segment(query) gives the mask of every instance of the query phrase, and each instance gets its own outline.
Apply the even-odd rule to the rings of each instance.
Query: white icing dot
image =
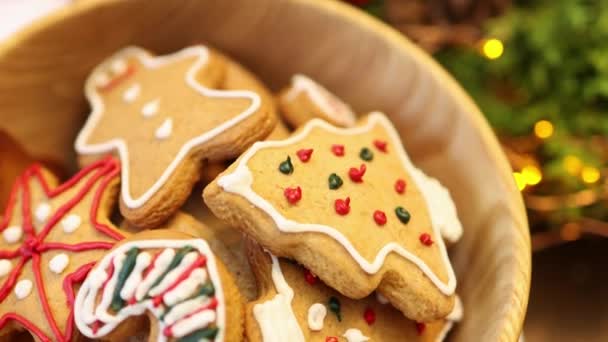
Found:
[[[47,203],[42,203],[37,206],[35,210],[35,214],[36,220],[40,223],[44,223],[51,213],[51,206]]]
[[[369,338],[362,334],[362,333],[359,329],[351,328],[350,327],[343,335],[347,340],[349,342],[362,342],[367,341],[370,339]]]
[[[15,286],[14,291],[18,299],[23,299],[27,297],[31,292],[33,286],[32,282],[28,279],[23,279],[18,282]]]
[[[325,316],[326,318],[327,311],[325,305],[318,303],[314,303],[316,304],[311,305],[308,311],[308,325],[311,330],[315,331],[319,331],[323,329],[324,321]]]
[[[130,103],[136,100],[139,95],[141,91],[141,86],[138,84],[132,84],[123,94],[123,100],[128,103]]]
[[[49,264],[49,269],[53,272],[57,274],[60,274],[65,270],[69,263],[69,258],[67,254],[63,253],[55,255],[50,261]]]
[[[107,86],[110,82],[110,78],[107,73],[103,72],[99,72],[94,78],[94,83],[97,87],[102,88]]]
[[[23,229],[19,226],[11,226],[7,228],[2,232],[5,241],[10,244],[18,242],[21,238],[23,234]]]
[[[141,112],[144,117],[151,117],[154,115],[158,112],[160,99],[156,99],[146,103],[142,108]]]
[[[64,232],[69,233],[71,233],[78,229],[81,224],[81,220],[82,221],[80,216],[76,214],[68,214],[61,222]]]
[[[159,139],[165,139],[169,137],[171,135],[172,131],[172,126],[173,126],[171,117],[169,118],[164,121],[162,125],[158,127],[155,133],[156,138]]]
[[[124,73],[127,69],[128,65],[124,59],[117,59],[112,62],[110,67],[112,71],[115,75],[119,75]]]
[[[389,300],[380,293],[378,292],[374,292],[376,293],[376,297],[379,303],[384,305],[389,303]]]
[[[7,275],[12,269],[12,264],[10,260],[6,259],[0,259],[0,277],[3,277]]]

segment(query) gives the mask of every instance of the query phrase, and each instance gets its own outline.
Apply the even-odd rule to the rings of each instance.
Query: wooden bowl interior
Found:
[[[516,340],[520,332],[527,303],[530,277],[530,249],[526,218],[520,195],[514,185],[509,167],[492,133],[476,107],[453,80],[427,56],[391,29],[349,6],[328,0],[269,0],[243,1],[159,0],[105,1],[80,1],[73,7],[35,24],[0,47],[0,127],[18,140],[36,157],[74,167],[73,140],[87,115],[88,107],[83,95],[83,81],[91,69],[104,58],[125,45],[140,45],[159,53],[166,53],[194,43],[207,43],[228,53],[254,71],[273,89],[283,86],[294,72],[302,72],[317,79],[350,103],[360,112],[382,110],[390,116],[400,132],[404,144],[416,163],[447,186],[453,194],[465,229],[463,240],[452,249],[452,256],[459,280],[459,292],[465,304],[465,317],[453,336],[454,341]]]

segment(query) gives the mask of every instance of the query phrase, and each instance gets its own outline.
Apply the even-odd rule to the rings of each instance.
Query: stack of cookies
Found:
[[[136,47],[125,48],[101,63],[88,77],[84,90],[92,110],[74,145],[81,170],[63,184],[40,165],[33,165],[17,178],[0,226],[0,340],[32,338],[37,341],[105,340],[110,341],[349,341],[442,341],[463,314],[456,292],[456,278],[445,248],[459,240],[463,230],[448,190],[413,165],[388,117],[378,112],[356,115],[348,105],[307,76],[295,75],[285,89],[273,95],[251,72],[219,52],[203,46],[193,46],[162,57]]]

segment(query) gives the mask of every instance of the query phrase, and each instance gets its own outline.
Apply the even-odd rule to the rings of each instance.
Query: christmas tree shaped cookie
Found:
[[[258,299],[248,304],[246,312],[246,330],[249,341],[292,341],[331,342],[346,341],[350,342],[371,341],[426,341],[430,342],[442,341],[457,320],[461,320],[462,308],[458,300],[452,312],[446,319],[428,323],[416,322],[408,319],[399,311],[394,308],[380,295],[375,294],[358,300],[348,298],[327,286],[312,273],[294,262],[276,257],[265,252],[254,243],[248,243],[248,254],[259,283],[260,295]],[[280,318],[281,324],[275,324]]]
[[[204,190],[204,201],[217,216],[240,228],[273,254],[296,260],[316,274],[326,283],[348,297],[356,299],[366,297],[376,289],[408,317],[417,321],[431,321],[445,317],[453,309],[456,281],[442,236],[454,240],[460,236],[461,227],[448,191],[412,165],[400,142],[397,132],[383,114],[373,112],[353,128],[339,129],[320,120],[311,121],[286,140],[256,143]]]
[[[76,336],[73,321],[74,288],[78,286],[98,259],[126,234],[112,225],[108,218],[116,198],[120,169],[117,160],[107,158],[90,165],[65,183],[58,185],[56,180],[49,172],[37,165],[30,167],[16,181],[0,226],[0,339],[15,339],[14,333],[25,330],[37,341],[70,341]]]
[[[175,230],[155,230],[136,234],[118,244],[96,264],[84,281],[78,292],[75,302],[75,322],[80,332],[90,338],[123,341],[142,332],[146,314],[149,318],[150,328],[143,334],[148,336],[148,341],[241,341],[243,335],[241,299],[231,277],[216,257],[206,241]]]
[[[200,174],[202,164],[206,161],[224,160],[238,155],[252,143],[265,137],[272,130],[276,117],[270,96],[252,75],[230,60],[202,46],[194,46],[169,55],[156,57],[141,49],[133,47],[123,49],[97,67],[86,81],[85,91],[93,110],[74,144],[83,161],[108,153],[119,155],[122,165],[121,213],[131,222],[142,228],[155,226],[163,222],[183,204]]]

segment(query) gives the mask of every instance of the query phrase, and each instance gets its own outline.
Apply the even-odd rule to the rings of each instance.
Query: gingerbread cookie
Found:
[[[316,274],[326,283],[348,297],[356,299],[366,297],[376,289],[408,317],[417,321],[431,321],[445,317],[452,310],[456,281],[442,236],[453,240],[459,238],[462,229],[449,193],[439,183],[412,165],[393,126],[383,114],[372,113],[353,128],[339,129],[319,119],[311,121],[287,140],[256,143],[204,190],[204,200],[216,215],[241,229],[274,254],[296,260]]]
[[[120,169],[117,160],[106,158],[92,164],[61,185],[49,172],[37,165],[30,167],[16,180],[0,228],[2,235],[0,239],[0,280],[2,284],[0,291],[0,338],[13,339],[19,331],[25,330],[37,341],[70,341],[77,336],[73,327],[73,315],[74,289],[103,254],[127,234],[114,227],[109,219],[117,194]]]
[[[404,317],[402,313],[394,308],[380,295],[376,294],[357,300],[346,297],[322,283],[313,273],[291,261],[278,258],[265,252],[254,243],[249,242],[248,247],[248,254],[260,285],[261,292],[259,298],[247,305],[246,316],[246,331],[249,341],[308,341],[329,342],[346,341],[350,342],[369,341],[442,341],[451,329],[454,322],[460,320],[462,313],[462,308],[458,300],[453,311],[446,319],[428,323],[415,322]],[[280,320],[283,324],[275,324]]]
[[[153,227],[163,222],[183,204],[199,176],[203,162],[229,159],[238,155],[252,143],[267,136],[274,127],[275,117],[273,101],[262,85],[248,72],[231,60],[202,46],[194,46],[169,55],[156,57],[144,50],[134,47],[123,49],[97,67],[86,81],[85,89],[92,111],[74,146],[84,162],[94,157],[108,153],[118,154],[123,168],[120,209],[126,219],[141,228]]]
[[[79,290],[74,305],[76,326],[82,334],[90,338],[117,341],[121,341],[140,332],[146,320],[145,314],[149,317],[148,341],[241,341],[243,337],[243,315],[242,300],[231,277],[205,240],[173,230],[153,230],[136,234],[118,244],[100,260],[86,278]]]
[[[356,121],[356,116],[349,106],[321,85],[309,78],[303,75],[297,74],[292,77],[290,86],[280,92],[278,96],[279,109],[285,120],[289,124],[293,127],[299,127],[314,118],[319,118],[327,121],[334,125],[344,127],[349,127],[354,125]]]

